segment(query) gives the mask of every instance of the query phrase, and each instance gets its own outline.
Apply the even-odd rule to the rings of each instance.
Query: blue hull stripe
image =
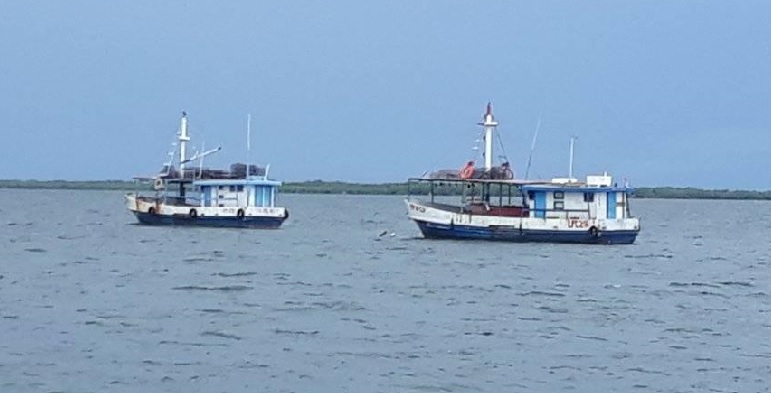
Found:
[[[216,227],[247,228],[264,228],[269,229],[278,228],[287,217],[264,217],[248,216],[243,218],[215,216],[204,217],[172,216],[135,212],[135,215],[141,224],[152,225],[182,225],[193,226]]]
[[[477,240],[486,240],[516,242],[576,243],[581,244],[633,244],[639,231],[632,230],[614,231],[603,231],[597,236],[593,236],[587,231],[573,232],[546,230],[525,230],[521,231],[517,228],[493,227],[480,227],[457,225],[447,225],[416,221],[421,231],[426,238],[440,239]]]

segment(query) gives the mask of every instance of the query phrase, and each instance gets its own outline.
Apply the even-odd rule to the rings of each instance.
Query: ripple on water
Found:
[[[324,309],[338,311],[359,311],[366,310],[366,308],[355,302],[351,301],[329,301],[327,302],[315,302],[311,303],[311,306]]]
[[[172,287],[173,290],[190,291],[240,291],[253,290],[254,288],[250,286],[240,285],[216,286],[206,286],[188,285],[186,286]]]
[[[280,335],[301,336],[314,336],[319,334],[319,330],[299,330],[279,329],[273,329],[275,333]]]
[[[205,331],[200,334],[200,335],[206,337],[206,336],[213,337],[223,338],[235,340],[242,340],[242,337],[233,334],[220,331]]]
[[[259,273],[249,271],[251,272],[242,272],[228,273],[220,272],[213,274],[220,277],[244,277],[258,275]]]

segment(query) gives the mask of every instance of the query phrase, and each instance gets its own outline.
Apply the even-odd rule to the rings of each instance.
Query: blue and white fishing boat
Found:
[[[443,171],[419,178],[409,179],[406,203],[409,218],[416,222],[425,238],[497,240],[501,241],[606,244],[632,244],[640,230],[640,220],[631,214],[629,206],[630,188],[617,186],[608,174],[588,176],[584,182],[572,177],[573,138],[571,138],[571,166],[568,178],[558,178],[542,181],[517,180],[507,162],[494,168],[492,161],[493,136],[498,125],[493,116],[491,105],[489,103],[481,125],[484,131],[484,168],[475,169],[471,160],[460,172]]]
[[[276,205],[278,190],[282,183],[268,178],[268,168],[259,168],[253,165],[237,164],[231,165],[229,170],[219,170],[205,169],[201,164],[196,168],[188,165],[196,161],[200,163],[203,157],[218,152],[220,148],[199,152],[187,158],[187,144],[190,140],[188,129],[187,115],[183,112],[178,136],[179,170],[174,167],[173,162],[176,152],[170,152],[171,159],[163,166],[162,172],[155,176],[134,179],[153,181],[153,192],[144,195],[139,192],[129,193],[125,197],[127,207],[137,218],[141,224],[158,225],[184,225],[216,227],[265,228],[278,228],[288,217],[287,209]]]

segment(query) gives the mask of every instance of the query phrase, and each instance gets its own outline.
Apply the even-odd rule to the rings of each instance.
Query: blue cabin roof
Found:
[[[245,186],[257,186],[278,187],[282,185],[282,181],[268,179],[264,177],[251,176],[251,177],[239,179],[217,179],[197,180],[193,182],[194,185],[199,186],[210,186],[214,187],[221,186],[236,186],[240,185]]]
[[[567,193],[586,193],[590,192],[594,193],[621,192],[629,193],[634,191],[634,188],[624,187],[590,187],[585,185],[577,186],[572,186],[556,184],[533,184],[529,185],[524,185],[520,188],[525,191],[547,191],[551,192],[555,191],[559,191]]]

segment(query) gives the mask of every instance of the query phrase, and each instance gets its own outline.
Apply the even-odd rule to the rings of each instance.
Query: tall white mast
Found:
[[[248,114],[247,117],[247,138],[246,142],[247,152],[250,152],[250,147],[251,133],[250,129],[251,119],[251,114]]]
[[[493,144],[493,134],[498,124],[494,119],[491,103],[489,101],[486,108],[486,112],[483,118],[483,123],[478,123],[484,127],[485,137],[484,135],[485,143],[485,150],[484,154],[485,164],[485,171],[490,171],[492,167],[493,154],[492,150]]]
[[[184,179],[185,171],[185,163],[188,161],[186,157],[186,144],[190,139],[188,133],[186,112],[182,112],[182,116],[180,125],[179,138],[178,138],[180,145],[180,176]]]
[[[569,172],[568,177],[570,182],[574,181],[573,180],[573,169],[574,149],[574,145],[575,141],[578,137],[574,135],[570,137],[570,146],[569,167]]]
[[[247,135],[246,146],[247,150],[246,171],[246,178],[250,178],[250,167],[251,163],[250,159],[251,159],[250,155],[251,145],[251,114],[247,114]]]

